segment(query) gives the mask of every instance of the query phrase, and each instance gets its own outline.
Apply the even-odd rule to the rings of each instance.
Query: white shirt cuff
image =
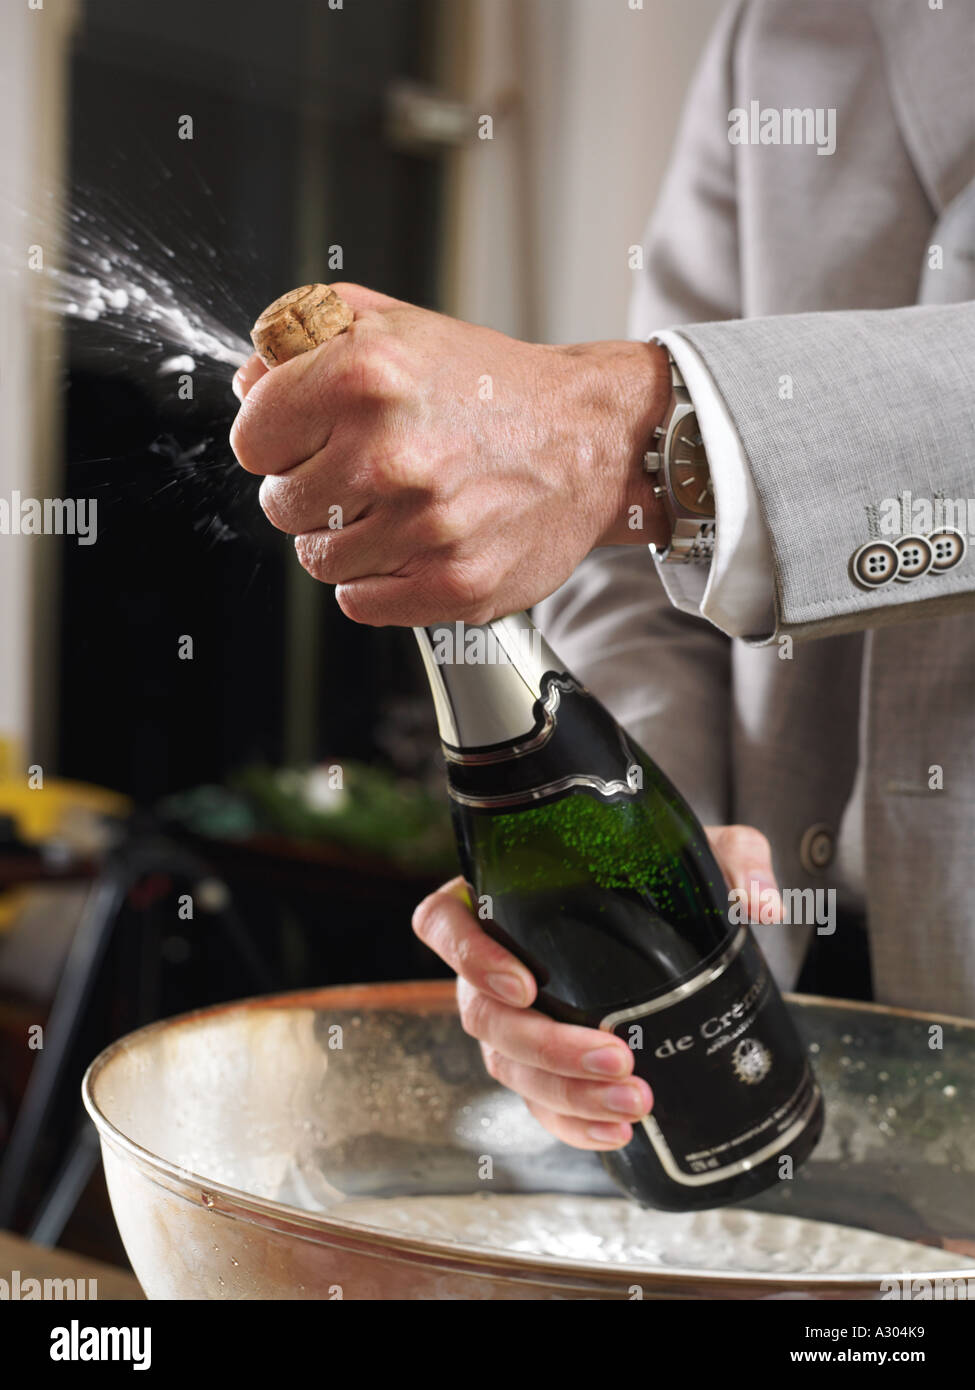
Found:
[[[706,365],[697,350],[674,329],[654,335],[672,353],[694,405],[713,480],[716,510],[715,543],[711,565],[656,562],[658,573],[670,600],[680,609],[702,615],[729,636],[763,640],[775,631],[774,599],[775,591],[772,551],[751,474],[738,431]]]

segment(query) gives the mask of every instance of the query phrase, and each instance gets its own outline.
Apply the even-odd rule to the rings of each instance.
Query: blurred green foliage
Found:
[[[234,775],[228,787],[203,786],[168,797],[159,809],[163,817],[199,835],[215,838],[245,839],[252,836],[272,834],[303,842],[329,843],[380,857],[422,871],[456,872],[456,850],[445,795],[434,795],[418,782],[402,778],[384,768],[346,761],[305,770],[251,766]]]

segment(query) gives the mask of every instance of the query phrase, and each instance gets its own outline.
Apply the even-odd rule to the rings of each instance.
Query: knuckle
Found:
[[[493,568],[481,558],[470,560],[451,559],[446,562],[441,571],[438,585],[442,602],[446,604],[451,614],[473,624],[489,621],[491,612],[490,599],[494,584]]]
[[[241,412],[239,411],[232,424],[229,435],[230,446],[239,464],[246,469],[247,450],[246,427]]]
[[[493,604],[486,602],[469,607],[460,614],[462,621],[471,626],[481,626],[491,622],[496,615]]]
[[[309,537],[306,543],[313,563],[308,571],[321,582],[335,584],[341,582],[342,570],[339,533],[315,532],[313,539]]]
[[[435,927],[437,912],[437,893],[428,896],[417,905],[413,912],[411,922],[412,928],[416,936],[426,944],[429,944]]]
[[[426,488],[426,469],[422,460],[412,450],[401,446],[386,451],[371,464],[367,471],[374,490],[384,496]]]
[[[259,473],[257,453],[254,444],[253,409],[242,406],[234,420],[230,432],[229,440],[231,448],[239,464],[248,472]]]
[[[471,943],[465,938],[456,941],[456,930],[449,911],[449,901],[442,892],[437,892],[419,904],[414,912],[412,921],[413,929],[418,938],[460,974],[465,973],[464,968],[471,956]]]
[[[465,1032],[477,1039],[483,1039],[486,1035],[493,1002],[479,990],[473,990],[462,998],[460,1004],[460,1012],[461,1022]]]
[[[545,1035],[541,1040],[537,1052],[536,1066],[541,1070],[556,1075],[560,1074],[566,1063],[565,1049],[562,1044],[557,1031],[547,1031]]]
[[[290,500],[288,484],[274,475],[269,475],[262,481],[259,491],[259,502],[266,518],[275,528],[287,532],[291,531],[294,519],[293,508],[290,504]]]
[[[342,612],[350,621],[368,626],[371,620],[371,606],[368,601],[358,590],[356,586],[343,586],[337,593],[336,598]]]
[[[457,544],[465,538],[465,530],[461,521],[454,508],[448,503],[432,499],[427,500],[416,521],[416,540],[424,551],[446,550]]]
[[[536,1121],[543,1129],[564,1143],[572,1143],[571,1139],[566,1131],[564,1121],[552,1113],[548,1108],[529,1098],[523,1097],[525,1106]]]
[[[482,1045],[481,1050],[485,1068],[490,1076],[503,1084],[505,1072],[504,1060],[500,1054],[492,1048]]]
[[[342,554],[339,549],[340,537],[335,533],[317,532],[295,536],[295,546],[296,554],[300,564],[310,576],[320,582],[335,585],[342,582]]]
[[[361,584],[343,584],[337,591],[336,596],[340,609],[349,620],[361,625],[379,627],[383,626],[387,623],[386,610]]]
[[[354,344],[346,374],[346,385],[351,394],[359,400],[380,404],[389,404],[406,399],[410,393],[409,375],[393,357],[388,339],[375,339],[369,342]]]
[[[475,1036],[471,1027],[472,1017],[472,1004],[474,992],[462,992],[458,990],[457,994],[458,1012],[462,1028],[471,1036]]]
[[[268,394],[272,384],[262,377],[250,389],[245,399],[240,405],[232,426],[230,436],[232,446],[239,459],[243,462],[242,454],[249,462],[256,462],[255,455],[258,449],[267,407]],[[268,378],[274,374],[267,373]]]
[[[295,538],[295,550],[297,558],[303,569],[313,578],[320,579],[318,546],[314,537],[309,535],[300,535]]]
[[[570,1079],[560,1075],[550,1078],[550,1105],[552,1109],[561,1114],[574,1114],[576,1086]]]
[[[476,937],[466,935],[456,944],[455,955],[457,969],[462,973],[466,974],[478,963],[478,941]]]
[[[287,441],[291,436],[293,398],[277,372],[268,371],[252,385],[234,420],[230,433],[230,444],[239,462],[247,471],[257,474],[269,472],[266,465],[269,449],[278,454],[282,440]]]

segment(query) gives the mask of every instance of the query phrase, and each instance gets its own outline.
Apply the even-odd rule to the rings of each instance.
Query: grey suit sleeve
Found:
[[[933,568],[906,583],[891,579],[866,589],[854,580],[852,555],[873,537],[889,548],[907,531],[929,535],[945,525],[967,532],[967,499],[975,497],[975,302],[884,310],[805,314],[683,326],[679,331],[698,350],[726,404],[743,443],[774,554],[777,632],[812,637],[975,609],[975,550],[958,558],[961,547],[956,541],[943,553],[951,568]],[[876,579],[885,579],[882,549]]]

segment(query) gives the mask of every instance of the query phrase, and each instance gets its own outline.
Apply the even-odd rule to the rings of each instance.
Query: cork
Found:
[[[354,320],[353,311],[328,285],[314,284],[289,291],[277,299],[260,314],[251,332],[251,339],[257,354],[269,369],[315,348],[346,330]]]

